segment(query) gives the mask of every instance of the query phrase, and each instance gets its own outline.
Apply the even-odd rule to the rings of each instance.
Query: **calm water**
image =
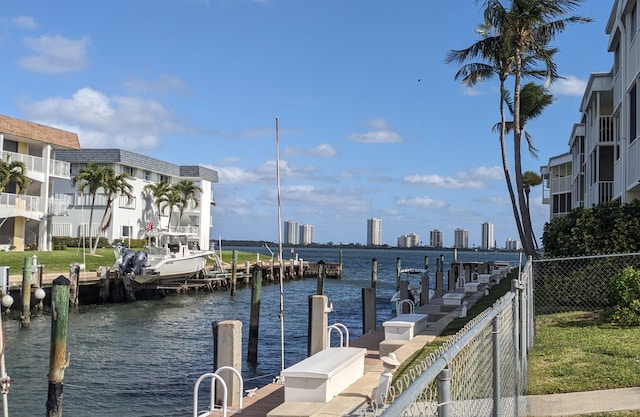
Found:
[[[232,297],[226,292],[171,295],[161,300],[143,301],[128,304],[83,306],[69,312],[67,351],[70,355],[70,365],[65,372],[63,406],[63,415],[72,417],[105,416],[141,417],[146,416],[192,416],[192,395],[194,382],[201,374],[212,371],[213,346],[211,322],[234,319],[242,321],[245,346],[248,330],[251,289],[240,285],[236,296]],[[424,257],[428,256],[431,275],[435,274],[436,258],[444,254],[446,272],[452,259],[452,253],[444,251],[372,250],[343,249],[343,280],[326,280],[325,292],[335,309],[329,316],[329,323],[343,323],[348,327],[352,338],[362,334],[360,289],[370,286],[372,258],[378,259],[377,326],[392,317],[389,300],[395,289],[396,258],[400,258],[402,268],[423,267]],[[16,417],[46,414],[51,316],[46,312],[33,314],[29,329],[19,329],[19,320],[4,320],[6,339],[6,368],[12,382],[8,398],[10,415]],[[265,385],[280,371],[280,354],[279,285],[263,285],[260,318],[259,364],[243,364],[244,388]],[[306,353],[307,317],[307,297],[316,293],[316,279],[306,279],[302,281],[286,282],[284,287],[285,309],[285,365],[289,366],[303,359]],[[516,253],[459,252],[458,261],[506,260],[516,265],[519,259]],[[330,249],[301,249],[295,251],[303,260],[333,262],[339,261],[339,250]],[[271,258],[266,248],[236,248],[252,252],[261,251],[263,260]],[[288,247],[283,254],[285,259],[291,256]]]

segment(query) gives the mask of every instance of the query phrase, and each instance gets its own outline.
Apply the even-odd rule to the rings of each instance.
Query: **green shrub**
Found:
[[[636,326],[640,325],[640,271],[630,267],[626,267],[622,272],[615,276],[610,281],[610,292],[609,296],[613,309],[612,319],[613,323],[623,326]]]

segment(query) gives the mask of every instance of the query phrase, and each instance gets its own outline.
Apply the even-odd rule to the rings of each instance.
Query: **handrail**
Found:
[[[404,299],[396,302],[396,314],[398,315],[402,314],[403,307],[404,303],[409,305],[409,314],[413,314],[415,310],[415,303],[410,299]]]
[[[243,380],[239,371],[230,366],[224,366],[219,368],[213,373],[206,373],[199,377],[195,384],[194,389],[193,417],[205,417],[218,408],[215,403],[216,393],[216,381],[221,383],[222,389],[222,406],[220,409],[222,412],[222,417],[226,417],[228,412],[227,401],[227,393],[228,391],[226,383],[223,378],[219,375],[220,371],[226,370],[230,370],[238,377],[239,383],[239,408],[232,411],[237,412],[242,411],[243,401]],[[198,414],[198,393],[199,385],[207,378],[211,378],[210,406],[206,413]]]
[[[331,334],[334,329],[338,332],[340,339],[340,347],[349,347],[349,333],[348,329],[344,324],[340,323],[335,323],[328,326],[327,329],[327,335],[326,348],[329,348],[331,344]],[[346,335],[346,343],[344,342]]]

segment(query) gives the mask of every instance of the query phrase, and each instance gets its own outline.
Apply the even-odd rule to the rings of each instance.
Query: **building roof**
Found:
[[[175,177],[180,177],[199,178],[213,182],[218,182],[218,175],[217,171],[201,166],[184,165],[184,166],[177,165],[154,158],[122,149],[104,148],[85,148],[77,150],[65,150],[56,152],[56,159],[72,163],[84,163],[91,161],[100,164],[120,164],[168,175]]]
[[[79,140],[77,134],[59,129],[42,125],[37,123],[29,122],[3,115],[0,115],[0,133],[49,144],[59,147],[74,149],[80,149]]]

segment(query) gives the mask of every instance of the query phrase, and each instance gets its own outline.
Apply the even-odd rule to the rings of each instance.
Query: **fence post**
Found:
[[[451,372],[449,368],[445,368],[438,374],[437,381],[437,389],[438,411],[438,417],[451,417]]]
[[[499,409],[501,396],[500,395],[500,364],[499,327],[500,323],[499,314],[492,319],[492,345],[493,367],[493,417],[499,417]]]
[[[512,319],[513,339],[514,355],[515,377],[514,385],[515,391],[515,415],[518,416],[520,408],[521,379],[522,373],[520,353],[522,348],[520,345],[520,338],[519,336],[523,330],[520,323],[520,299],[522,292],[522,287],[517,279],[513,279],[511,282],[511,290],[514,294],[512,306]]]

